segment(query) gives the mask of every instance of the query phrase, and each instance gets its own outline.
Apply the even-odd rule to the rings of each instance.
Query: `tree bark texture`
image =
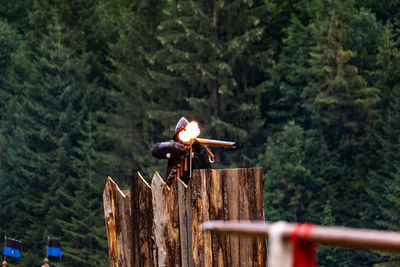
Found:
[[[132,246],[133,242],[132,237],[132,215],[130,205],[129,191],[122,192],[111,178],[109,176],[103,193],[103,200],[105,217],[105,221],[108,239],[109,259],[110,266],[115,267],[127,266],[128,267],[132,266]]]
[[[129,191],[122,192],[112,180],[108,178],[103,197],[109,252],[110,266],[180,266],[184,267],[209,266],[266,266],[267,258],[266,244],[264,239],[231,235],[223,235],[215,233],[201,231],[201,223],[211,220],[236,221],[264,221],[262,185],[262,168],[250,168],[248,169],[218,169],[194,170],[192,178],[187,185],[177,178],[169,188],[157,172],[153,177],[151,187],[147,184],[140,174],[136,174]]]
[[[133,255],[133,266],[138,267],[155,266],[156,255],[154,239],[153,224],[154,217],[152,201],[152,193],[151,188],[138,172],[135,178],[132,182],[130,190],[132,213],[133,245],[132,243]]]

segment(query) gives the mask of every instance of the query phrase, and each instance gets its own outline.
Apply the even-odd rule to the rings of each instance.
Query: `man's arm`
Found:
[[[157,158],[162,159],[166,159],[170,158],[172,153],[176,153],[180,154],[184,152],[185,149],[183,144],[171,140],[164,142],[156,143],[152,146],[151,151],[152,155]]]

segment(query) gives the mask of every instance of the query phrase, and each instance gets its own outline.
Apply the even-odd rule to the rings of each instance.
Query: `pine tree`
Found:
[[[384,112],[380,115],[384,120],[389,121],[391,120],[391,116],[390,112],[391,108],[392,90],[397,87],[400,81],[400,71],[398,70],[398,66],[400,63],[400,52],[398,48],[399,44],[395,39],[396,37],[394,33],[392,24],[388,23],[385,27],[383,34],[382,42],[379,48],[378,47],[379,52],[376,57],[377,58],[376,62],[378,63],[379,67],[375,72],[375,86],[380,89],[382,98],[380,105],[380,110]]]
[[[375,208],[378,206],[383,208],[389,204],[383,201],[384,197],[381,192],[385,191],[386,184],[395,171],[395,167],[393,161],[397,154],[397,150],[396,146],[397,140],[396,123],[393,119],[393,112],[396,108],[391,105],[396,104],[396,96],[395,92],[399,86],[400,78],[398,67],[400,63],[400,54],[398,50],[398,42],[395,41],[393,31],[391,24],[387,24],[383,35],[382,42],[377,55],[377,62],[379,67],[375,72],[376,87],[380,88],[382,100],[379,106],[379,111],[375,135],[380,146],[378,151],[379,157],[379,168],[374,169],[370,174],[369,180],[374,189],[369,192],[373,200],[370,207],[370,213],[374,214],[378,221],[382,219],[382,214]]]
[[[348,225],[373,228],[374,224],[368,209],[370,200],[369,190],[375,190],[366,178],[370,169],[379,165],[377,158],[377,145],[373,130],[378,114],[380,91],[372,81],[373,70],[376,63],[373,57],[378,50],[376,44],[380,42],[381,27],[371,14],[364,10],[356,10],[352,1],[331,1],[317,3],[312,7],[305,6],[304,9],[315,10],[308,25],[304,25],[294,17],[288,30],[289,36],[284,42],[279,64],[276,69],[275,91],[273,97],[278,96],[276,101],[272,101],[270,114],[284,121],[293,119],[303,127],[305,133],[312,138],[315,151],[303,164],[311,173],[311,177],[319,177],[324,187],[320,190],[321,199],[310,199],[310,206],[313,211],[308,219],[338,225]],[[372,254],[328,249],[321,253],[319,259],[320,266],[346,266],[356,262],[372,262],[376,260]],[[283,195],[290,194],[290,190],[286,191],[281,189]],[[372,31],[366,35],[365,27]],[[320,218],[312,216],[316,214],[323,214]],[[277,125],[282,122],[276,120]]]
[[[33,5],[33,1],[17,0],[14,1],[0,0],[0,18],[4,19],[8,23],[22,35],[30,29],[29,24],[29,17],[28,15]]]
[[[316,42],[312,36],[312,31],[311,27],[304,25],[295,17],[293,17],[287,29],[287,35],[283,40],[283,45],[282,50],[279,56],[279,60],[271,71],[271,79],[272,85],[268,87],[263,99],[263,117],[267,120],[269,129],[272,129],[272,132],[280,130],[288,121],[292,120],[305,125],[309,122],[309,112],[304,106],[304,102],[302,96],[303,88],[306,87],[308,81],[310,64],[309,65],[311,47],[315,46]]]
[[[222,1],[180,1],[165,10],[168,17],[158,26],[159,33],[157,37],[163,47],[154,54],[154,66],[151,73],[158,89],[164,92],[155,97],[155,102],[161,104],[157,109],[160,113],[153,113],[152,118],[165,129],[168,129],[169,136],[173,132],[172,128],[181,115],[197,119],[202,127],[202,136],[211,138],[233,140],[245,144],[240,157],[235,159],[246,166],[254,151],[244,149],[251,146],[255,134],[263,124],[260,116],[259,105],[265,85],[258,75],[263,75],[256,64],[258,55],[262,53],[264,48],[254,46],[263,37],[263,28],[259,25],[260,21],[255,15],[258,7],[255,2],[237,0],[228,2]],[[217,159],[223,154],[216,152],[217,162],[224,159]]]
[[[1,213],[4,230],[4,234],[12,235],[24,242],[31,227],[38,232],[43,231],[43,227],[37,223],[37,218],[43,215],[38,204],[41,198],[40,194],[42,185],[46,185],[46,177],[47,171],[44,163],[48,157],[42,151],[38,151],[34,146],[37,140],[33,137],[38,129],[37,125],[32,124],[30,117],[27,113],[30,104],[27,95],[29,90],[25,86],[24,79],[19,80],[20,77],[25,76],[32,66],[27,57],[25,46],[21,45],[18,50],[11,58],[11,64],[7,72],[7,78],[5,82],[3,90],[1,90],[2,98],[7,101],[3,107],[2,112],[1,130],[2,136],[2,152],[1,181],[1,194],[0,198],[3,204],[2,213]],[[27,252],[24,258],[29,262],[34,256]],[[28,241],[28,244],[36,248],[37,243]],[[39,240],[37,236],[32,236],[32,240]]]
[[[158,43],[155,37],[156,28],[163,17],[162,8],[166,5],[166,1],[128,1],[124,2],[106,1],[103,6],[108,10],[103,23],[115,25],[115,33],[118,37],[115,42],[110,42],[110,53],[109,58],[114,69],[107,76],[112,87],[111,101],[115,102],[115,108],[112,113],[105,117],[106,125],[103,138],[109,145],[104,151],[102,158],[106,161],[113,160],[114,164],[112,169],[107,169],[118,182],[128,184],[136,171],[140,171],[144,177],[152,177],[155,171],[160,171],[165,168],[165,162],[159,161],[152,157],[150,149],[155,137],[161,134],[163,130],[161,127],[154,127],[149,117],[149,110],[153,109],[153,96],[159,94],[155,90],[148,72],[149,64],[149,59],[158,48]]]
[[[48,63],[57,64],[62,80],[57,98],[60,105],[60,112],[54,133],[57,138],[57,147],[54,154],[55,158],[56,176],[50,188],[48,199],[44,201],[47,205],[56,204],[60,209],[53,209],[45,215],[49,227],[59,236],[63,238],[65,249],[65,264],[70,265],[93,266],[100,266],[106,264],[104,223],[102,222],[100,182],[95,181],[94,172],[92,168],[95,160],[94,133],[96,129],[93,117],[97,109],[96,94],[92,84],[88,83],[88,77],[90,73],[90,69],[84,56],[79,58],[72,56],[72,51],[64,45],[63,29],[58,27],[56,20],[55,29],[50,30],[49,41],[45,40],[42,52],[46,55],[45,51],[49,49],[48,45],[56,44],[54,52],[58,55]]]
[[[11,58],[13,53],[17,50],[19,46],[21,41],[19,36],[14,28],[9,24],[0,20],[0,90],[3,91],[5,90],[5,83],[7,79],[6,75],[8,71],[8,69],[11,65]]]
[[[52,13],[54,21],[49,28],[49,34],[44,36],[36,51],[22,58],[14,69],[11,86],[15,88],[12,99],[21,112],[13,115],[17,120],[14,124],[17,139],[10,135],[10,145],[18,141],[21,145],[14,159],[14,168],[19,171],[18,176],[13,176],[14,181],[23,185],[20,193],[16,194],[20,199],[14,203],[22,206],[14,211],[20,214],[12,218],[13,228],[19,230],[25,245],[30,248],[23,258],[24,264],[34,264],[41,260],[48,235],[61,237],[66,247],[64,265],[100,266],[105,260],[105,232],[102,218],[100,192],[98,184],[88,180],[93,174],[92,166],[94,141],[91,132],[95,132],[93,115],[96,110],[96,92],[88,81],[89,69],[85,56],[76,57],[66,43],[65,29],[58,19],[57,10]],[[75,224],[88,219],[88,228],[78,230]],[[10,185],[10,190],[20,190],[17,185]],[[84,256],[74,255],[79,250]],[[91,247],[86,250],[88,241]],[[97,254],[96,261],[92,257]]]
[[[277,133],[274,137],[269,138],[264,154],[259,158],[260,162],[265,169],[264,184],[264,203],[266,220],[271,221],[285,220],[292,222],[300,222],[309,221],[318,222],[314,216],[318,211],[322,211],[323,207],[316,205],[317,198],[322,205],[324,199],[327,200],[326,191],[320,189],[324,187],[324,182],[313,171],[310,159],[316,147],[314,138],[305,133],[302,127],[298,126],[292,121],[283,127],[282,131]]]
[[[366,82],[357,72],[357,68],[349,63],[350,59],[355,56],[354,52],[344,49],[340,41],[344,34],[344,30],[341,23],[334,12],[331,12],[329,22],[326,29],[322,29],[327,33],[319,41],[313,54],[313,58],[310,63],[313,69],[313,76],[315,80],[310,83],[304,96],[312,101],[312,105],[320,108],[315,112],[324,114],[325,119],[322,117],[326,125],[337,124],[333,127],[340,131],[343,131],[341,141],[343,145],[354,143],[360,138],[365,136],[366,132],[365,127],[371,124],[374,117],[374,106],[379,100],[377,88],[368,87]]]
[[[380,145],[379,155],[380,157],[380,167],[372,171],[369,177],[369,181],[375,190],[370,190],[369,193],[372,199],[369,209],[369,213],[373,215],[374,220],[379,227],[395,231],[399,230],[397,214],[399,199],[398,200],[399,181],[399,161],[400,144],[399,136],[400,124],[399,126],[400,97],[399,70],[400,56],[398,48],[398,42],[394,37],[392,25],[388,23],[385,27],[384,37],[377,56],[377,61],[380,67],[376,72],[377,78],[377,87],[381,88],[382,96],[382,104],[380,110],[379,131],[375,132]],[[387,260],[382,260],[382,266],[393,266],[399,263],[400,259],[397,255],[390,253],[386,253],[380,252],[381,255],[387,256]]]
[[[9,68],[10,70],[12,62],[12,57],[13,53],[17,50],[21,42],[20,37],[13,28],[7,23],[0,21],[0,184],[5,183],[4,178],[5,173],[4,171],[2,162],[4,161],[5,156],[4,152],[4,148],[6,140],[6,127],[5,125],[8,118],[10,101],[10,93],[7,87]]]

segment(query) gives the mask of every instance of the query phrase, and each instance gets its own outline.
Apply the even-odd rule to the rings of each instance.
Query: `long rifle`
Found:
[[[213,153],[211,151],[207,146],[221,147],[228,148],[235,148],[236,146],[235,142],[210,139],[199,138],[195,138],[200,144],[204,146],[205,149],[209,155],[211,160],[211,164],[215,162],[215,158]],[[190,165],[189,174],[189,179],[193,178],[192,177],[192,163],[193,159],[192,146],[194,139],[189,142],[189,152],[190,150],[189,159]]]
[[[236,148],[236,144],[235,142],[227,141],[216,140],[212,139],[196,138],[197,141],[201,144],[205,146],[223,147],[226,148]]]
[[[196,121],[192,121],[186,125],[185,129],[182,130],[178,135],[178,139],[188,147],[189,155],[189,179],[193,178],[192,177],[193,150],[192,147],[194,140],[203,145],[210,157],[212,163],[215,162],[214,155],[207,146],[211,146],[229,148],[235,148],[235,142],[216,140],[212,139],[198,138],[199,133],[200,135],[200,130]],[[183,174],[183,170],[187,171],[187,159],[186,156],[178,166],[178,177],[181,177]]]

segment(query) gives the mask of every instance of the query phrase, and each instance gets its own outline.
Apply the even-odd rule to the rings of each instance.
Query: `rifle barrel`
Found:
[[[225,141],[211,139],[197,138],[196,139],[200,144],[210,146],[220,147],[231,148],[235,148],[235,142]]]

